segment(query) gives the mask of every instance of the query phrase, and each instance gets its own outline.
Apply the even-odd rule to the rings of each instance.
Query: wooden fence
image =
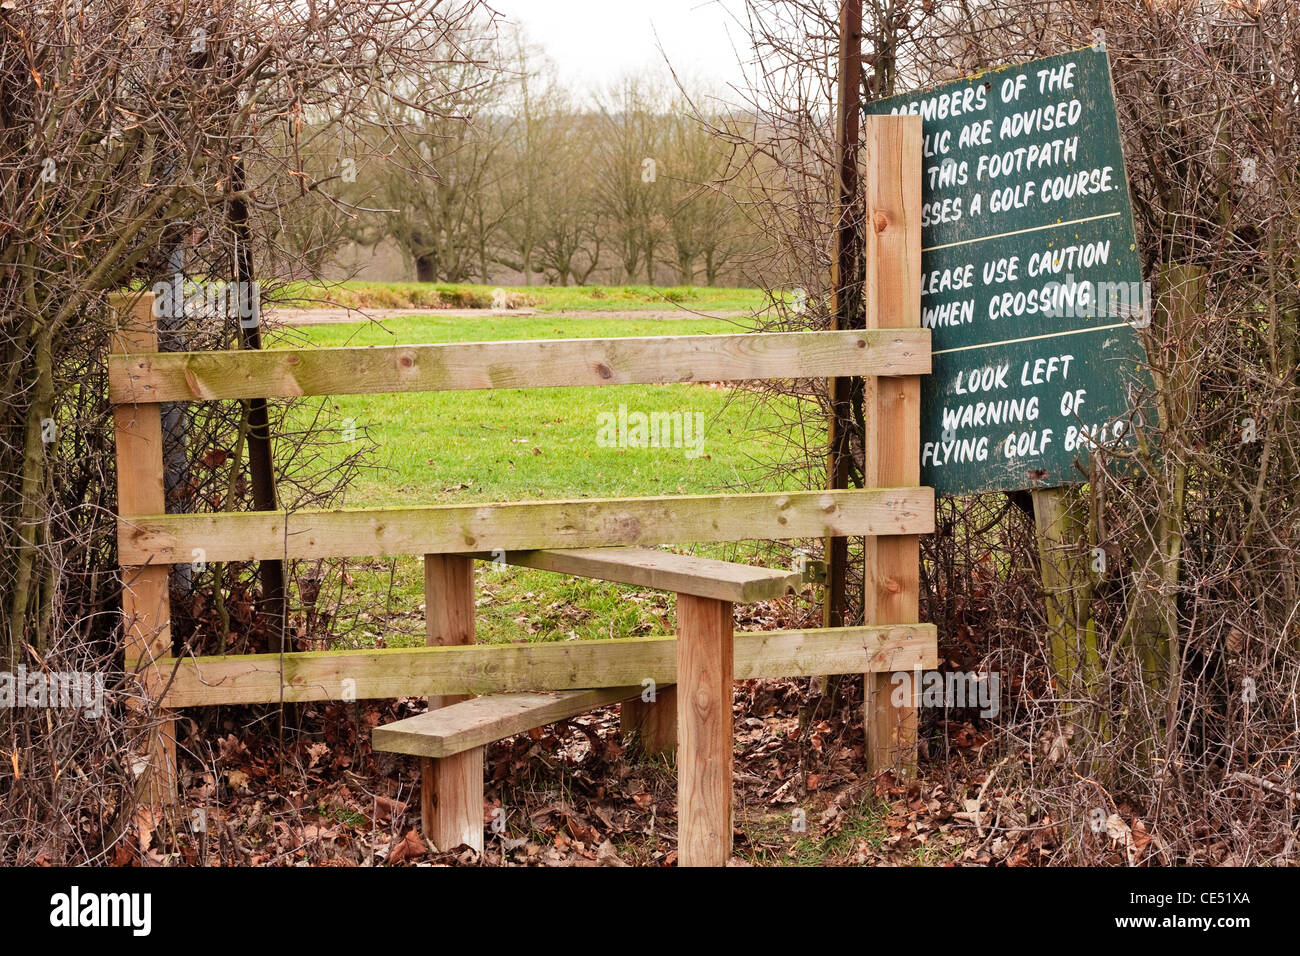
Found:
[[[149,799],[164,804],[176,798],[174,710],[194,706],[428,695],[436,708],[466,695],[624,687],[646,680],[678,685],[679,859],[684,863],[725,863],[731,837],[731,683],[738,678],[865,673],[870,766],[906,767],[914,757],[915,707],[890,700],[890,673],[937,666],[934,627],[917,623],[918,535],[933,531],[933,492],[919,484],[919,377],[930,370],[929,332],[920,328],[920,118],[871,117],[866,127],[867,328],[861,330],[198,353],[158,353],[150,295],[114,298],[120,326],[109,368],[116,429],[119,496],[118,548],[122,572],[126,668],[136,674],[152,729],[147,748]],[[704,382],[861,375],[866,381],[866,489],[430,506],[321,512],[165,514],[160,403],[383,392]],[[864,535],[868,550],[865,622],[862,626],[731,635],[731,601],[680,591],[677,636],[548,644],[474,645],[473,640],[473,561],[484,553],[525,551]],[[177,563],[406,554],[424,556],[429,647],[173,658],[168,591],[170,565]],[[462,783],[476,772],[472,762],[454,768],[450,759],[426,763],[425,786],[452,800],[444,774],[454,772]],[[459,784],[474,818],[473,787]]]

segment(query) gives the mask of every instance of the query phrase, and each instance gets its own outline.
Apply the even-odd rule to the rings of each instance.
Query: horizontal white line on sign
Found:
[[[984,343],[933,351],[931,355],[936,355],[985,348],[989,348],[1030,341],[1068,336],[1125,327],[1131,327],[1130,323],[1122,322],[1108,325],[1030,336],[987,343]]]
[[[1027,228],[994,235],[982,236],[960,241],[923,248],[922,252],[927,252],[1021,234],[1066,226],[1120,216],[1121,212],[1116,212],[1073,220],[1057,222],[1045,225]]]

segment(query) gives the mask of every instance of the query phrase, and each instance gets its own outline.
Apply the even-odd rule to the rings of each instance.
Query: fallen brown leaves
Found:
[[[265,718],[227,711],[218,733],[193,727],[196,739],[211,741],[204,763],[183,767],[185,811],[156,819],[147,809],[136,814],[111,856],[118,865],[391,866],[466,865],[529,866],[672,866],[676,861],[676,779],[671,762],[627,751],[615,708],[607,708],[491,745],[485,764],[487,841],[481,856],[465,846],[439,852],[424,840],[419,821],[419,772],[416,760],[370,750],[370,730],[377,724],[417,713],[423,702],[404,700],[380,703],[300,705],[297,732],[285,732],[283,746]],[[1061,826],[1018,801],[1012,760],[987,769],[976,759],[988,737],[984,728],[958,721],[936,724],[947,752],[943,778],[899,783],[888,773],[869,778],[863,770],[860,679],[827,682],[810,698],[806,679],[738,682],[734,701],[736,862],[805,861],[808,845],[820,847],[814,861],[830,865],[1044,865],[1061,845]],[[1123,808],[1106,822],[1107,838],[1118,863],[1145,863],[1153,839],[1137,816]]]

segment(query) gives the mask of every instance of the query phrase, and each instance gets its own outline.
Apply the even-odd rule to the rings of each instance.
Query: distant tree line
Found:
[[[707,97],[660,80],[631,77],[582,102],[559,82],[549,63],[517,35],[485,41],[472,58],[401,83],[400,96],[375,101],[376,120],[363,141],[333,142],[316,137],[302,163],[305,176],[335,198],[284,224],[288,243],[324,265],[350,242],[372,247],[388,239],[400,249],[420,281],[497,282],[503,274],[516,274],[524,284],[735,284],[755,244],[741,235],[744,222],[734,195],[722,190],[732,152],[713,131],[745,122],[708,108]],[[432,118],[417,106],[429,98],[451,96],[458,108]]]

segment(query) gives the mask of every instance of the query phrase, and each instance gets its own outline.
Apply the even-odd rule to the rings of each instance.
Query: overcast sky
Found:
[[[734,17],[743,7],[743,0],[488,0],[493,8],[524,27],[528,37],[553,59],[564,83],[579,94],[597,90],[626,74],[643,70],[662,75],[665,71],[665,54],[682,76],[719,88],[739,80],[741,75],[736,49],[739,45],[746,59],[750,51],[747,38]]]

